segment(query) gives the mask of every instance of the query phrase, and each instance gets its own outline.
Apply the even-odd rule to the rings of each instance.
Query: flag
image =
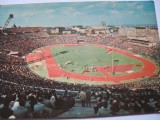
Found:
[[[110,49],[106,52],[108,53],[113,51],[114,50]]]
[[[143,66],[140,64],[135,65],[138,67],[139,67]]]
[[[86,72],[91,72],[88,70],[84,70],[82,74]]]

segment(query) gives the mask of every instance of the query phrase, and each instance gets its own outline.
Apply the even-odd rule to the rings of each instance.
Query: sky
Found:
[[[155,10],[154,6],[154,2],[150,1],[127,1],[129,2],[123,1],[118,2],[114,1],[105,1],[103,2],[74,2],[49,3],[29,4],[5,5],[1,5],[0,8],[0,26],[3,26],[9,15],[10,14],[14,14],[14,17],[9,24],[8,27],[10,27],[14,24],[21,27],[32,26],[34,27],[39,26],[47,27],[66,26],[80,25],[87,26],[97,26],[101,25],[101,21],[105,21],[107,26],[108,25],[157,25]]]

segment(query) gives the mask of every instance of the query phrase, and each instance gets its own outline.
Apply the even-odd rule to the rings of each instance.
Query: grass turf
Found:
[[[83,70],[84,70],[91,67],[92,66],[96,67],[103,66],[112,66],[112,53],[107,53],[106,49],[101,48],[97,46],[87,45],[85,46],[60,46],[52,48],[51,47],[51,51],[57,63],[58,64],[65,70],[71,72],[79,73],[79,74],[83,72]],[[113,59],[118,61],[116,65],[130,64],[134,64],[133,71],[140,71],[143,67],[143,63],[135,59],[115,52],[113,52]],[[97,72],[89,72],[88,75],[102,76],[102,74]],[[142,67],[138,67],[135,65],[140,64],[142,65]],[[122,72],[121,74],[123,74]],[[126,74],[125,72],[124,74]]]

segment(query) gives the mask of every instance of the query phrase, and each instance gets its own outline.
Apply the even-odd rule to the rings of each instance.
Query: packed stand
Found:
[[[74,91],[79,91],[84,90],[82,96],[87,93],[86,89],[91,88],[91,86],[87,85],[74,84],[70,83],[64,83],[47,80],[46,78],[42,78],[32,73],[28,68],[25,61],[22,57],[31,52],[35,49],[41,47],[49,45],[60,44],[77,44],[77,40],[79,40],[79,36],[75,35],[61,35],[49,36],[41,37],[41,33],[33,37],[33,34],[26,34],[20,33],[18,34],[0,35],[0,41],[1,45],[0,50],[0,96],[0,114],[1,118],[7,118],[11,117],[20,118],[28,118],[51,117],[56,116],[56,110],[62,111],[69,110],[74,106],[75,101],[72,94],[64,94],[56,95],[55,89],[58,89]],[[97,86],[93,85],[91,91],[93,96],[97,101],[94,108],[96,114],[101,116],[105,113],[106,116],[119,115],[138,114],[147,113],[151,113],[155,112],[160,111],[160,85],[159,87],[160,79],[160,73],[150,78],[147,78],[141,81],[116,85],[109,85]],[[156,46],[150,49],[146,47],[142,47],[139,50],[139,46],[133,45],[127,42],[126,43],[126,38],[117,38],[104,35],[102,36],[92,36],[84,37],[85,43],[96,44],[104,44],[110,46],[116,47],[120,49],[126,49],[131,48],[129,51],[149,57],[155,60],[159,65],[160,61],[160,49],[159,45]],[[90,106],[90,98],[86,98],[90,95],[86,95],[88,96],[84,98],[82,106],[84,107],[87,100],[87,106]],[[18,56],[7,55],[11,51],[18,51]],[[99,94],[98,91],[102,91],[104,90],[107,95]],[[23,109],[23,111],[19,113],[19,109]],[[39,105],[42,109],[39,110]],[[7,112],[9,114],[2,114]],[[82,85],[84,87],[82,90]],[[105,110],[107,112],[102,112]],[[78,97],[81,99],[81,96]]]

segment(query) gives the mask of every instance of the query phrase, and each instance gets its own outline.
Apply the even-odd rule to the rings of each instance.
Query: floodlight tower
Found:
[[[3,31],[8,25],[11,19],[14,17],[13,14],[10,14],[7,20],[2,28]]]

